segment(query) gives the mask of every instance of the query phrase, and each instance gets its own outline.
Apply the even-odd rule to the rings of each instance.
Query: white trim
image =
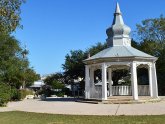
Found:
[[[153,91],[153,98],[158,98],[158,91],[157,82],[157,78],[156,69],[154,61],[152,64],[152,79],[153,83],[152,81],[153,87],[152,85]]]
[[[90,81],[89,74],[89,66],[87,64],[85,67],[85,99],[90,99],[90,92],[89,85],[90,87],[89,82]]]
[[[149,84],[150,96],[153,97],[153,87],[152,74],[152,64],[149,64],[148,67],[148,72],[149,80]]]
[[[137,65],[136,62],[132,62],[131,67],[131,78],[132,92],[133,98],[134,100],[138,100],[138,92],[137,79],[137,67],[136,69]]]
[[[112,69],[110,68],[108,68],[108,74],[109,80],[108,78],[109,86],[109,96],[112,96]]]
[[[102,63],[102,100],[107,100],[107,67],[105,63]]]

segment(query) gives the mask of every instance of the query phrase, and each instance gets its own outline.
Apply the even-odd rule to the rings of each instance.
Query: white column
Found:
[[[152,84],[153,86],[152,81],[152,65],[150,63],[148,66],[148,72],[149,80],[149,84],[150,96],[153,97],[153,91]]]
[[[90,98],[93,98],[94,94],[95,94],[94,89],[94,70],[91,66],[90,71],[90,90],[89,88],[90,92]]]
[[[133,98],[134,100],[138,100],[138,91],[137,78],[137,70],[136,63],[134,62],[132,62],[131,69],[131,78],[132,92]]]
[[[106,70],[107,67],[105,63],[103,63],[102,66],[102,100],[107,100],[107,70],[106,72],[107,68]]]
[[[90,87],[90,83],[89,70],[89,66],[87,65],[85,65],[85,99],[89,99],[90,97],[90,89],[89,91]]]
[[[158,98],[158,93],[157,80],[156,70],[155,63],[152,63],[152,86],[153,94],[153,98]]]
[[[108,68],[108,73],[109,81],[108,79],[109,85],[109,96],[112,96],[112,69],[110,68]]]

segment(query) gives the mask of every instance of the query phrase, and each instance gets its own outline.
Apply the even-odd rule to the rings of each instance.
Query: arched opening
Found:
[[[149,84],[149,74],[148,65],[144,65],[142,64],[138,66],[137,69],[137,77],[138,91],[138,95],[141,96],[149,96],[150,95]]]
[[[111,80],[112,81],[108,80],[109,84],[108,82],[108,87],[107,92],[108,90],[108,96],[126,96],[131,95],[131,80],[130,69],[129,69],[130,67],[126,65],[112,65],[108,68],[112,68],[110,69],[112,70],[110,75],[108,73],[108,79],[110,78],[109,76],[111,75]]]

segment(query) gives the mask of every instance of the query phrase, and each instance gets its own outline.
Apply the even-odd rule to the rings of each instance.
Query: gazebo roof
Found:
[[[114,47],[110,47],[106,49],[105,49],[102,51],[87,59],[85,60],[87,61],[96,59],[101,58],[113,58],[128,57],[126,58],[132,57],[136,57],[155,58],[156,60],[156,57],[150,55],[136,49],[130,46],[112,46]]]
[[[107,40],[108,48],[103,50],[95,55],[85,60],[84,61],[84,62],[91,61],[98,59],[117,58],[139,58],[146,59],[157,60],[157,58],[141,51],[136,49],[131,46],[131,39],[129,35],[129,34],[131,30],[128,26],[124,24],[124,23],[120,9],[119,4],[117,3],[113,21],[112,26],[106,30],[107,36],[108,36]]]

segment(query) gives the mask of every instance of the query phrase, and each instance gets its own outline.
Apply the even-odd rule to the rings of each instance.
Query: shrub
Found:
[[[51,87],[48,85],[43,85],[41,90],[39,91],[38,92],[39,95],[43,95],[43,93],[46,97],[50,97],[52,94]]]
[[[62,92],[64,92],[64,95],[71,96],[72,93],[69,88],[64,88],[63,87]]]
[[[15,100],[19,100],[19,93],[17,89],[15,88],[11,88],[10,93],[10,98],[11,96],[10,100],[12,101]]]
[[[19,90],[19,99],[17,100],[22,100],[28,95],[33,95],[33,92],[31,90],[21,89],[23,90]]]
[[[32,95],[34,93],[30,90],[26,90],[22,89],[24,90],[19,90],[4,83],[0,83],[0,106],[7,106],[5,105],[9,102],[7,101],[21,100],[25,98],[27,94],[28,95]]]
[[[63,92],[58,92],[55,94],[59,97],[62,97],[66,94]]]
[[[10,86],[6,84],[2,83],[0,83],[0,106],[5,106],[6,105],[8,101],[10,101],[11,96],[9,95],[11,95],[10,92]]]

